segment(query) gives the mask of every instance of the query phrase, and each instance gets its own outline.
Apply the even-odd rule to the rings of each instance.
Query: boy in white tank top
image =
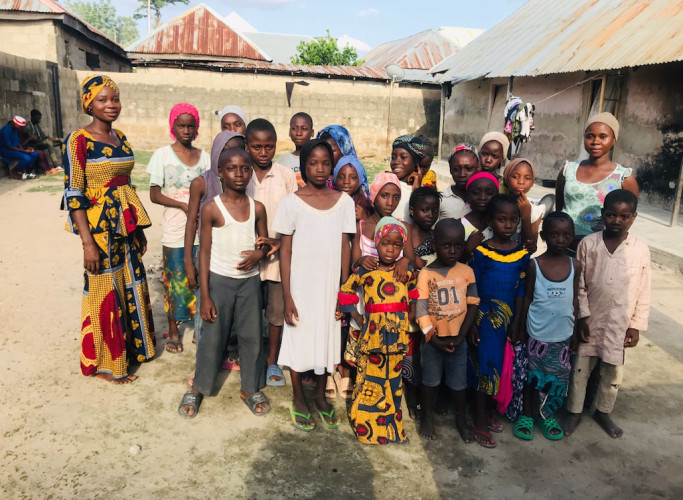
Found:
[[[215,383],[232,326],[236,329],[240,349],[241,369],[241,398],[256,416],[265,415],[270,409],[269,400],[260,390],[265,385],[263,347],[261,328],[261,295],[258,263],[272,251],[269,245],[257,245],[257,237],[268,238],[265,206],[244,194],[252,174],[251,162],[247,153],[242,148],[231,148],[222,152],[219,158],[218,171],[224,192],[202,208],[200,236],[200,265],[199,270],[202,326],[201,339],[197,346],[195,377],[192,388],[183,396],[178,410],[181,416],[188,418],[196,416],[203,397],[213,395]]]

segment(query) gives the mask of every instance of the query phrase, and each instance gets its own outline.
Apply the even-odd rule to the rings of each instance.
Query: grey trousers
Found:
[[[195,377],[193,387],[205,396],[213,396],[218,372],[223,359],[232,327],[236,330],[240,353],[241,390],[248,393],[258,392],[265,384],[265,358],[263,354],[263,339],[261,331],[262,314],[261,309],[261,283],[258,275],[243,279],[226,277],[210,272],[209,281],[209,294],[216,307],[217,315],[213,323],[202,320],[201,329],[201,339],[197,344]]]

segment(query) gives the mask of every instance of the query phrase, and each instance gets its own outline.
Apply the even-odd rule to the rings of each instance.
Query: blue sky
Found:
[[[229,1],[205,0],[208,5],[224,17],[234,10],[259,31],[308,35],[314,37],[324,35],[327,28],[335,38],[347,36],[365,43],[372,48],[384,42],[399,39],[427,29],[448,26],[488,29],[519,8],[527,0],[490,0],[486,1],[438,0],[379,0],[375,1],[339,0],[335,2],[324,0],[235,0]],[[192,0],[188,6],[182,4],[166,7],[162,12],[162,23],[203,2]],[[130,15],[139,4],[137,0],[116,0],[117,12],[121,15]],[[141,20],[139,24],[140,35],[146,34],[146,20]]]

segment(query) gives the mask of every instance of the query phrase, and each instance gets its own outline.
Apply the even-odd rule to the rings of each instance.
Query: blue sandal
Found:
[[[282,371],[278,365],[274,364],[275,365],[271,365],[267,368],[266,377],[266,383],[268,386],[277,387],[285,386],[286,384],[284,375]],[[279,377],[281,380],[271,380],[271,377]]]

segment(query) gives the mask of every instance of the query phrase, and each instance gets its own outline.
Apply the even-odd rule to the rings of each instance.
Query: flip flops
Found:
[[[340,397],[348,400],[352,398],[353,392],[353,386],[350,377],[342,377],[339,372],[335,371],[333,378],[335,384],[338,390]]]
[[[316,408],[317,412],[321,418],[322,423],[326,428],[331,429],[335,429],[339,427],[341,423],[340,420],[334,421],[334,417],[335,411],[333,407],[328,413],[322,410]],[[333,423],[328,423],[326,419],[329,419]]]
[[[281,387],[286,385],[285,377],[281,369],[278,365],[275,364],[268,367],[266,373],[266,385],[274,387]],[[281,380],[271,380],[271,377],[279,377]]]
[[[311,419],[311,415],[310,410],[307,415],[297,412],[294,409],[293,403],[290,403],[289,409],[291,418],[294,425],[297,429],[308,432],[315,430],[315,425],[310,425]],[[303,419],[310,424],[307,425],[298,423],[296,419],[298,417]]]
[[[337,387],[335,383],[334,377],[332,375],[328,375],[326,380],[326,384],[325,393],[326,397],[334,399],[337,395]]]
[[[563,430],[554,417],[550,417],[545,419],[540,418],[540,417],[536,419],[536,423],[541,430],[542,434],[546,439],[555,441],[563,439],[564,435]],[[554,434],[552,432],[553,430],[560,431]]]
[[[491,432],[500,433],[504,430],[504,427],[502,423],[496,420],[495,416],[491,416],[488,420],[488,428]]]
[[[487,431],[482,431],[474,427],[473,429],[474,433],[475,441],[483,447],[488,448],[495,448],[498,444],[493,440],[491,432]]]
[[[526,441],[532,440],[533,436],[534,424],[534,420],[530,417],[524,415],[520,415],[514,425],[513,430],[513,435],[518,438]]]

